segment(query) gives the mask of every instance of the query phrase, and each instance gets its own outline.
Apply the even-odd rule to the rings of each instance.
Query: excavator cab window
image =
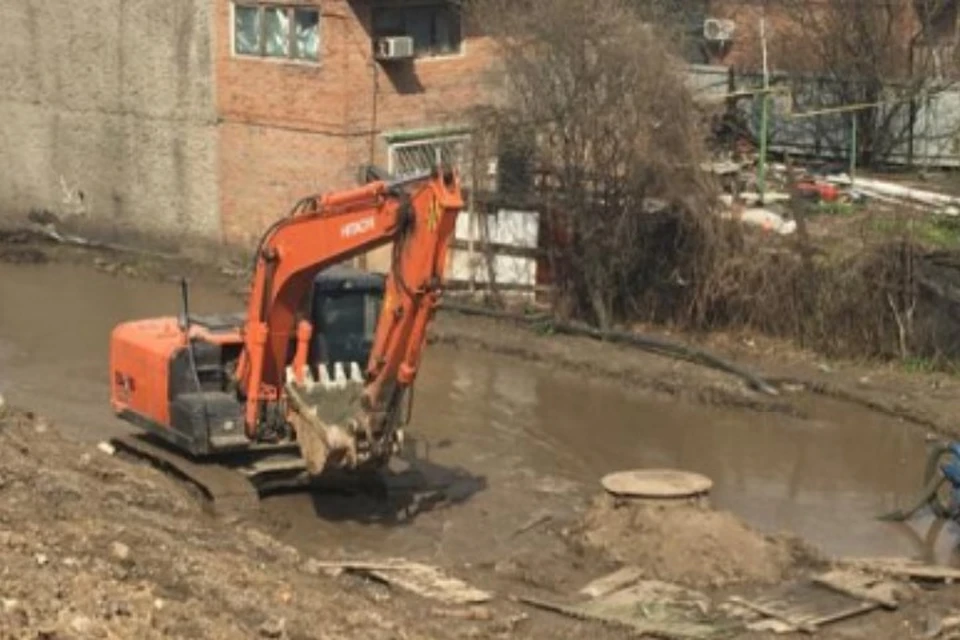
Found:
[[[373,341],[383,297],[384,280],[383,276],[341,267],[322,272],[315,282],[311,314],[314,330],[310,359],[315,364],[325,363],[332,370],[333,363],[342,362],[346,364],[356,362],[363,370],[366,366]]]

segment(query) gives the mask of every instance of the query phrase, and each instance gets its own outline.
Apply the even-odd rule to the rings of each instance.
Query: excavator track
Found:
[[[202,494],[215,514],[226,517],[241,518],[255,515],[260,509],[260,493],[251,478],[230,468],[214,462],[197,462],[161,444],[142,436],[126,435],[109,440],[117,453],[148,463],[166,473],[191,486]]]

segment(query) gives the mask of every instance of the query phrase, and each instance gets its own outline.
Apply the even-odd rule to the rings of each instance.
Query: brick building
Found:
[[[728,65],[740,71],[756,71],[762,68],[762,52],[760,28],[761,18],[765,18],[768,44],[768,63],[772,69],[817,72],[822,62],[812,50],[844,27],[835,23],[842,20],[854,20],[861,10],[881,29],[890,33],[878,34],[878,38],[898,52],[929,47],[928,51],[939,50],[945,58],[950,58],[960,36],[960,2],[956,0],[691,0],[692,29],[696,31],[695,46],[689,48],[695,61]],[[903,72],[908,73],[906,55]],[[842,5],[840,12],[833,9]]]
[[[286,0],[282,3],[247,0],[89,0],[82,11],[66,0],[0,0],[0,17],[8,27],[8,36],[0,41],[0,56],[11,63],[0,69],[1,153],[11,170],[0,171],[0,219],[18,220],[33,208],[58,213],[69,226],[107,237],[143,236],[178,244],[196,238],[248,247],[267,226],[304,194],[355,185],[360,165],[374,162],[395,171],[423,167],[438,155],[459,158],[466,142],[465,113],[487,99],[482,76],[491,62],[490,43],[470,27],[455,2],[420,0]],[[375,41],[386,36],[410,36],[414,45],[415,58],[385,61],[374,56]]]

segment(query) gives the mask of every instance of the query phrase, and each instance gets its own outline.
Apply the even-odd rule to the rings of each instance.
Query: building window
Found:
[[[237,55],[309,61],[317,61],[319,56],[319,10],[312,8],[300,8],[272,5],[234,4],[234,51]]]
[[[385,6],[373,8],[373,32],[375,37],[408,36],[413,38],[416,55],[420,57],[433,57],[459,54],[462,50],[461,16],[459,8],[450,2],[436,2],[427,4],[415,4],[411,6]]]
[[[439,164],[459,169],[462,175],[469,175],[469,160],[468,156],[469,136],[460,135],[391,143],[389,147],[389,171],[395,175],[404,175],[420,171],[431,170]]]

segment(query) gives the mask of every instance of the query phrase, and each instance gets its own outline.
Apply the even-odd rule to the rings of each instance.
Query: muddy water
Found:
[[[93,269],[63,265],[13,266],[0,263],[0,391],[19,404],[37,409],[61,423],[69,433],[96,440],[124,426],[111,415],[108,402],[108,358],[109,334],[113,325],[123,320],[156,315],[176,315],[179,303],[179,285],[137,281],[107,275]],[[237,303],[224,294],[194,287],[191,313],[233,307]]]
[[[428,351],[417,390],[414,423],[416,467],[464,501],[459,505],[403,519],[402,505],[335,496],[299,494],[273,497],[265,501],[265,512],[286,539],[310,548],[389,549],[393,552],[469,558],[491,557],[512,541],[512,532],[539,512],[561,512],[595,490],[598,477],[614,469],[647,466],[679,467],[707,474],[715,481],[713,501],[765,531],[791,530],[833,554],[921,554],[941,562],[956,562],[951,551],[957,537],[951,527],[930,532],[930,520],[920,519],[909,527],[876,522],[872,516],[904,502],[918,486],[925,451],[922,433],[896,421],[839,403],[807,397],[796,399],[811,419],[658,401],[591,380],[487,354],[436,347]],[[110,327],[124,319],[177,312],[177,286],[114,278],[91,269],[54,265],[16,267],[0,264],[0,389],[16,403],[36,407],[62,424],[69,434],[94,441],[125,428],[110,415],[107,399],[107,350]],[[217,291],[193,287],[195,311],[233,310],[239,302]]]

